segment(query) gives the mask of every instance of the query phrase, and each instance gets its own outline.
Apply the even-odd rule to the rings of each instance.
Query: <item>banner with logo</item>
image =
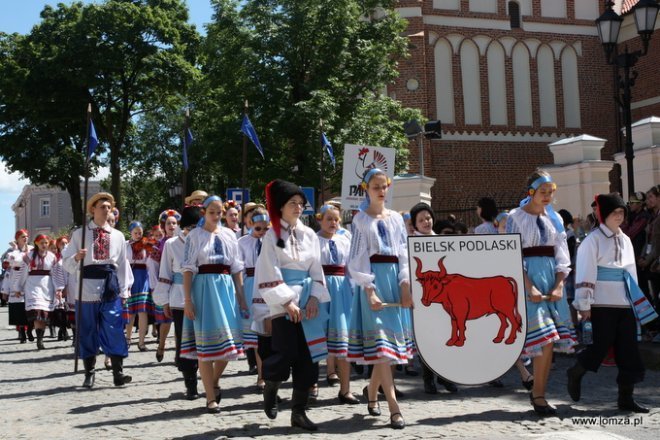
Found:
[[[345,144],[344,149],[344,154],[341,197],[342,201],[342,209],[347,210],[357,210],[365,196],[365,192],[360,185],[365,174],[372,168],[378,168],[383,171],[393,180],[394,174],[395,150],[390,148]],[[391,188],[386,199],[386,206],[391,206],[392,196]]]

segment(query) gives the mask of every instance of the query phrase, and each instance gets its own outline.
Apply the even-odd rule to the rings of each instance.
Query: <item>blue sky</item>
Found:
[[[39,15],[45,5],[55,5],[60,2],[67,4],[72,2],[64,0],[45,1],[39,0],[0,0],[0,32],[25,34],[30,32],[31,28],[40,21]],[[9,174],[4,164],[0,159],[0,253],[4,252],[7,243],[13,239],[15,224],[14,214],[11,207],[19,195],[24,185],[30,183],[22,179],[20,175],[15,173]],[[198,31],[205,33],[204,24],[211,21],[212,11],[210,0],[186,0],[190,13],[190,21],[196,25]],[[100,3],[100,0],[83,0],[84,3]]]

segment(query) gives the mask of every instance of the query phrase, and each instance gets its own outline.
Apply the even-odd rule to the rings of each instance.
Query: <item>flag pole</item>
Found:
[[[89,137],[91,118],[92,106],[89,102],[87,109],[86,133],[85,142],[86,147],[85,152],[84,180],[83,203],[82,207],[83,211],[82,220],[83,218],[81,244],[81,250],[85,247],[87,225],[86,214],[86,205],[88,197],[89,163],[90,163]],[[76,304],[75,313],[76,330],[75,335],[75,346],[74,353],[75,357],[74,366],[74,373],[78,371],[78,366],[80,339],[81,301],[82,303],[83,278],[84,258],[80,260],[78,291],[78,296]]]
[[[186,108],[183,137],[183,141],[185,148],[186,155],[188,155],[188,149],[189,145],[187,145],[187,138],[189,127],[189,122],[190,112],[189,108]],[[183,166],[182,179],[182,195],[181,193],[182,201],[181,199],[182,206],[181,204],[182,210],[185,206],[185,201],[187,193],[187,170],[186,166]]]
[[[323,140],[323,121],[321,118],[319,121],[320,134],[320,138],[319,138],[321,146],[320,157],[320,191],[319,204],[320,202],[319,209],[324,203],[324,159],[323,161],[324,156],[324,152],[325,146]]]
[[[247,135],[243,132],[242,159],[242,167],[241,190],[242,197],[241,206],[241,228],[242,234],[245,234],[245,219],[243,213],[246,202],[247,190],[247,141],[248,143]],[[245,99],[244,104],[244,116],[247,116],[249,104],[247,99]]]

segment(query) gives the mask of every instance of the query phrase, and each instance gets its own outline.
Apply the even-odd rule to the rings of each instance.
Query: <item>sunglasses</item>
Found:
[[[267,231],[270,228],[266,227],[265,227],[256,226],[252,228],[257,232],[261,232],[263,230]]]

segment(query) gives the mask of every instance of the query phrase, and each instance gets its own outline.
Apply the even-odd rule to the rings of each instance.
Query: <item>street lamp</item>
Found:
[[[627,164],[628,195],[634,193],[634,172],[633,161],[634,157],[632,137],[631,104],[631,88],[635,83],[638,73],[632,70],[639,58],[647,54],[650,39],[653,34],[658,13],[660,6],[656,0],[639,0],[632,10],[634,15],[636,28],[643,44],[642,49],[630,53],[626,44],[624,54],[618,54],[616,49],[619,33],[623,19],[612,10],[613,2],[609,0],[605,3],[606,8],[604,12],[596,21],[599,37],[604,49],[607,63],[624,69],[623,77],[619,76],[618,86],[621,90],[621,94],[616,100],[623,109],[624,124],[626,129],[625,156]]]
[[[169,188],[169,192],[170,198],[175,199],[181,196],[183,191],[182,190],[182,183],[178,183],[174,186]]]
[[[426,122],[423,129],[417,120],[412,120],[404,123],[404,132],[407,138],[410,139],[417,137],[419,142],[419,167],[420,169],[419,174],[424,177],[424,161],[423,144],[422,135],[428,139],[442,139],[441,128],[441,121],[437,120]]]

